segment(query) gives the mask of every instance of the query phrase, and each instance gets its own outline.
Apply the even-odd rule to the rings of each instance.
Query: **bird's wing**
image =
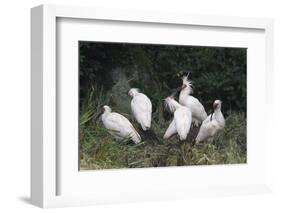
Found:
[[[115,134],[116,136],[123,137],[130,137],[134,140],[135,138],[137,141],[138,137],[140,140],[140,136],[139,135],[133,126],[127,118],[120,114],[116,113],[111,113],[111,114],[107,116],[106,123],[106,128],[112,131],[112,134]]]
[[[131,102],[131,107],[133,114],[137,121],[142,127],[145,130],[151,126],[151,121],[152,105],[150,100],[146,95],[142,94],[141,94],[134,97]]]
[[[214,120],[211,121],[210,118],[211,115],[209,115],[204,121],[201,126],[197,136],[196,139],[197,142],[200,142],[205,140],[211,137],[213,137],[217,130],[218,125],[216,124],[218,123]]]
[[[128,119],[122,115],[117,113],[116,114],[120,116],[121,123],[125,124],[124,125],[124,129],[125,128],[127,129],[123,132],[128,132],[128,134],[135,143],[139,143],[141,142],[141,138],[139,134]]]
[[[182,106],[175,111],[174,116],[175,123],[176,129],[179,135],[181,140],[182,140],[186,139],[187,135],[189,132],[192,121],[192,117],[191,113],[187,108]]]
[[[175,121],[173,118],[173,120],[170,124],[168,128],[165,133],[163,138],[166,139],[170,138],[171,136],[177,133],[176,126],[175,125]]]
[[[115,113],[110,113],[110,114],[106,116],[106,117],[103,121],[104,125],[108,131],[109,130],[113,135],[120,137],[124,137],[123,126],[124,128],[121,118]]]
[[[198,99],[192,96],[189,96],[181,102],[184,106],[188,107],[191,111],[193,116],[200,121],[204,121],[206,119],[207,115],[206,111],[205,111],[204,107]]]
[[[207,117],[202,123],[202,125],[207,123],[211,121],[211,116],[212,118],[215,117],[211,114],[208,116]]]

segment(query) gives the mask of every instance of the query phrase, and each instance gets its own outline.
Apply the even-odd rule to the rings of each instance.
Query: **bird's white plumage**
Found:
[[[200,123],[206,119],[207,115],[207,114],[203,106],[198,99],[190,95],[190,94],[192,91],[192,86],[191,82],[187,79],[187,77],[186,75],[183,79],[183,85],[180,94],[179,99],[179,103],[182,105],[186,106],[192,113],[192,117],[196,124],[199,123]]]
[[[170,122],[169,126],[166,131],[163,138],[166,139],[167,139],[176,134],[177,132],[175,124],[175,120],[173,119],[171,123]]]
[[[136,120],[141,126],[144,131],[150,129],[151,125],[151,124],[152,104],[149,98],[144,94],[139,92],[138,89],[136,89],[134,88],[129,91],[129,95],[132,97],[131,104],[131,108],[133,115]]]
[[[105,127],[112,136],[118,140],[129,138],[136,143],[140,143],[141,141],[141,137],[127,118],[120,114],[119,113],[111,112],[111,110],[108,106],[104,106],[104,112],[102,115],[102,121]]]
[[[164,135],[164,139],[167,139],[173,135],[177,133],[179,135],[180,139],[181,140],[185,140],[187,137],[188,133],[189,133],[192,120],[192,115],[190,111],[187,107],[181,105],[172,98],[170,97],[169,97],[165,99],[165,102],[170,110],[172,110],[174,117],[172,121],[169,126]]]
[[[196,138],[196,143],[198,143],[202,141],[208,140],[208,139],[213,137],[217,131],[217,125],[218,127],[217,121],[213,119],[211,121],[211,115],[205,119],[200,127],[200,129]]]
[[[189,132],[192,120],[192,115],[190,111],[185,107],[179,107],[175,112],[174,114],[175,124],[177,131],[180,137],[180,140],[184,140],[186,139]]]
[[[203,122],[196,138],[196,143],[197,143],[211,139],[212,140],[216,133],[223,129],[225,125],[225,120],[223,115],[221,111],[221,101],[217,100],[214,103],[214,113],[208,116]]]

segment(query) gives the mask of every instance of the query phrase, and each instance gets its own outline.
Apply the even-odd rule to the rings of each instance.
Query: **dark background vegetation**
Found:
[[[243,48],[203,47],[162,45],[92,42],[80,41],[79,46],[79,68],[80,98],[79,102],[80,110],[80,144],[81,166],[87,169],[130,167],[128,154],[130,149],[134,160],[133,167],[180,165],[208,164],[202,157],[207,156],[210,164],[225,163],[240,163],[246,161],[246,56],[247,50]],[[200,148],[192,147],[192,156],[186,157],[184,164],[179,162],[186,145],[177,148],[168,146],[164,143],[150,148],[151,143],[144,140],[144,145],[133,146],[115,141],[109,136],[96,116],[100,106],[106,104],[111,106],[113,110],[124,115],[138,128],[130,113],[130,99],[127,94],[128,90],[132,87],[140,88],[151,100],[153,104],[153,129],[162,137],[171,118],[162,108],[162,99],[170,95],[173,90],[182,85],[181,77],[188,73],[194,85],[194,96],[198,98],[204,106],[208,114],[212,111],[212,104],[214,100],[219,99],[223,101],[222,110],[228,123],[225,134],[218,139],[219,143]],[[216,155],[216,159],[212,161],[206,154],[210,148],[215,149],[219,153],[209,152]],[[232,140],[228,144],[231,151],[223,150],[227,147],[223,145],[224,141],[230,134]],[[159,155],[156,165],[150,157],[155,155]],[[177,160],[173,163],[167,161],[170,156],[174,156]],[[147,157],[141,155],[144,151],[150,153]],[[196,152],[200,153],[197,160],[194,156]],[[109,150],[115,152],[113,157]],[[230,162],[228,156],[233,155]],[[169,153],[172,149],[175,153]],[[227,153],[228,151],[237,153]],[[122,163],[115,163],[121,161]]]
[[[171,89],[175,88],[181,84],[181,76],[190,72],[190,78],[194,85],[194,96],[198,97],[208,109],[216,98],[223,100],[223,109],[229,111],[233,110],[246,112],[246,48],[240,48],[201,47],[183,46],[155,45],[140,44],[110,43],[80,42],[80,97],[82,102],[94,85],[102,83],[104,89],[109,90],[113,87],[115,82],[124,74],[130,82],[131,86],[139,88],[143,91],[147,92],[152,100],[157,100],[169,95]],[[160,90],[161,94],[157,94]]]

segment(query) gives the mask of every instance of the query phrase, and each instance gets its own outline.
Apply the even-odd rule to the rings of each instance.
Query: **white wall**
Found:
[[[0,47],[0,62],[1,66],[0,91],[1,96],[0,113],[0,131],[1,137],[0,160],[1,164],[0,187],[0,206],[1,212],[11,212],[12,210],[24,212],[35,212],[40,210],[28,204],[30,169],[30,158],[29,154],[30,144],[30,63],[30,8],[43,3],[70,4],[74,5],[77,4],[74,0],[41,1],[33,0],[9,0],[1,2],[0,13],[1,18]],[[78,5],[87,6],[97,6],[119,8],[170,11],[177,12],[177,11],[195,14],[208,14],[242,16],[265,17],[275,18],[275,68],[276,76],[275,80],[276,88],[274,95],[276,99],[281,97],[280,90],[280,86],[276,84],[281,82],[281,64],[279,59],[281,54],[281,16],[280,7],[277,0],[264,0],[260,1],[240,0],[206,0],[182,1],[174,0],[165,2],[164,0],[155,1],[151,0],[126,1],[120,0],[105,1],[84,0],[80,0]],[[101,212],[142,212],[146,211],[177,212],[187,211],[192,212],[237,212],[241,211],[258,212],[271,212],[280,210],[281,190],[280,183],[281,177],[279,164],[281,156],[279,152],[281,145],[276,126],[277,135],[274,144],[274,162],[273,167],[276,168],[275,177],[275,191],[274,195],[251,196],[223,198],[217,199],[197,199],[182,201],[165,202],[138,204],[116,205],[76,208],[68,209],[71,212],[81,211],[86,212],[92,212],[96,211]],[[280,111],[276,116],[276,122],[270,125],[274,126],[279,125],[277,121],[280,116]],[[280,100],[277,100],[275,109],[281,109]],[[51,210],[57,213],[63,209]]]

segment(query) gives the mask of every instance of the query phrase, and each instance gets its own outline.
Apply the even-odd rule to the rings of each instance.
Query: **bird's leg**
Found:
[[[181,142],[180,140],[179,146],[180,144],[179,149],[179,158],[180,166],[186,165],[189,164],[190,160],[189,159],[189,148],[190,144],[186,142],[188,141],[186,140],[182,140]]]
[[[180,149],[181,153],[181,155],[184,165],[189,165],[191,164],[192,156],[192,147],[190,143],[183,143]]]
[[[196,139],[194,137],[191,142],[191,146],[193,147],[196,143]]]
[[[187,149],[188,147],[187,152],[187,153],[189,164],[191,163],[192,159],[192,145],[190,144],[189,143]]]
[[[178,151],[177,158],[177,166],[182,166],[183,164],[183,159],[181,149],[181,141],[180,138],[177,144],[176,143],[177,147],[177,153]]]

